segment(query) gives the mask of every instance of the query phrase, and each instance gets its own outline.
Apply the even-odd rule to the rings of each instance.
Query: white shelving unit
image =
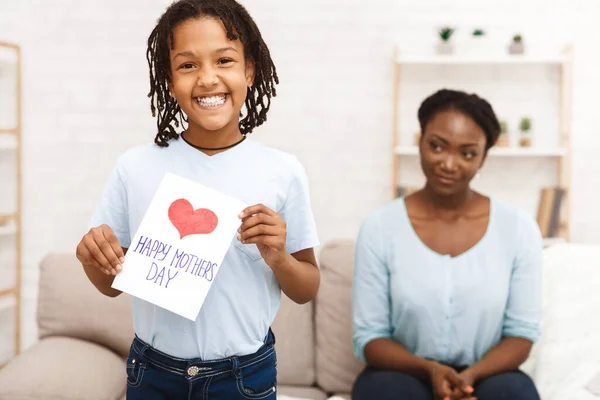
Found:
[[[0,42],[0,157],[2,180],[2,195],[0,199],[0,249],[5,250],[0,252],[0,266],[5,274],[0,275],[0,366],[14,355],[19,354],[21,347],[20,330],[21,316],[22,236],[22,205],[21,131],[21,50],[18,45]],[[11,252],[12,258],[6,255]],[[15,340],[9,340],[11,335]]]
[[[497,147],[490,149],[488,156],[507,157],[565,157],[568,153],[567,149],[563,148],[528,148],[506,147]],[[418,146],[397,146],[395,149],[395,155],[414,156],[418,155]]]
[[[511,163],[524,162],[535,160],[552,160],[556,166],[557,185],[565,190],[566,194],[563,200],[559,233],[561,240],[570,240],[570,204],[569,193],[571,185],[571,152],[570,139],[571,135],[572,73],[572,50],[569,45],[561,54],[531,54],[517,55],[501,54],[445,55],[418,55],[404,54],[397,48],[393,57],[393,104],[392,139],[392,183],[393,197],[397,196],[397,187],[404,184],[401,180],[401,158],[406,157],[418,157],[418,147],[413,145],[413,132],[401,132],[400,115],[401,101],[402,84],[401,75],[404,69],[412,68],[437,73],[435,83],[442,82],[455,71],[467,68],[470,73],[491,67],[495,72],[499,67],[510,66],[512,72],[517,68],[527,68],[550,67],[558,73],[558,121],[556,146],[552,143],[552,147],[535,145],[531,147],[495,147],[490,150],[487,158],[511,158]],[[414,85],[429,84],[425,79],[407,82],[414,90]],[[407,134],[411,136],[410,145],[406,145]],[[414,101],[421,101],[424,99],[414,99]]]
[[[468,56],[462,55],[442,55],[418,56],[402,55],[398,53],[395,59],[396,63],[401,65],[406,64],[443,65],[497,65],[522,64],[520,65],[542,64],[546,65],[551,64],[559,65],[569,61],[569,57],[565,55],[548,56],[548,55],[507,55],[502,54],[486,56],[478,56],[472,55]]]

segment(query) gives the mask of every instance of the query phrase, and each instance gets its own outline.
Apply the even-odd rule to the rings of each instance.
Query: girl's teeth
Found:
[[[219,106],[223,104],[225,102],[226,96],[212,96],[214,97],[202,98],[198,98],[197,100],[200,105],[205,106]]]

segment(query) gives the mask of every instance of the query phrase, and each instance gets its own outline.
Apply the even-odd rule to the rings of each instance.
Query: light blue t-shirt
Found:
[[[211,156],[204,154],[179,139],[169,141],[169,147],[160,147],[154,144],[135,147],[121,156],[109,179],[98,207],[91,220],[91,226],[106,224],[112,228],[122,246],[128,248],[165,173],[171,173],[198,182],[251,205],[261,203],[279,213],[287,223],[286,251],[292,253],[319,245],[310,203],[308,183],[304,168],[294,156],[265,146],[250,139],[227,151]],[[135,333],[144,341],[161,351],[174,357],[210,360],[256,352],[262,345],[279,307],[281,289],[272,271],[262,258],[256,245],[239,243],[236,234],[195,322],[140,299],[133,297],[133,316]]]
[[[356,246],[353,286],[353,339],[356,357],[364,361],[364,349],[367,343],[377,338],[391,338],[403,345],[416,356],[455,366],[469,366],[478,361],[505,336],[519,337],[534,341],[538,338],[541,313],[541,270],[542,242],[539,229],[534,219],[519,209],[491,200],[489,224],[483,237],[474,247],[455,257],[436,253],[422,242],[414,230],[407,213],[404,199],[400,198],[372,213],[362,224]]]

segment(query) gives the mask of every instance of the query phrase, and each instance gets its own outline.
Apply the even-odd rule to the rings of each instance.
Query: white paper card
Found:
[[[122,271],[115,277],[112,287],[166,309],[191,320],[195,320],[210,289],[217,276],[225,255],[237,233],[241,221],[238,216],[246,206],[243,202],[187,179],[168,173],[163,179],[132,241],[125,258]]]

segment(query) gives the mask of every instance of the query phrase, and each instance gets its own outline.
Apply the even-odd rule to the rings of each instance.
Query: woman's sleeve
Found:
[[[538,339],[542,307],[542,257],[543,245],[540,230],[535,220],[523,212],[519,219],[517,237],[517,250],[512,269],[509,292],[509,296],[503,322],[503,336],[518,337],[524,338],[534,342]]]
[[[365,361],[364,350],[365,346],[371,341],[378,338],[390,338],[392,333],[390,318],[389,272],[385,260],[384,249],[382,245],[382,235],[378,220],[374,215],[362,223],[356,244],[352,296],[352,318],[353,340],[355,354],[360,360]]]

